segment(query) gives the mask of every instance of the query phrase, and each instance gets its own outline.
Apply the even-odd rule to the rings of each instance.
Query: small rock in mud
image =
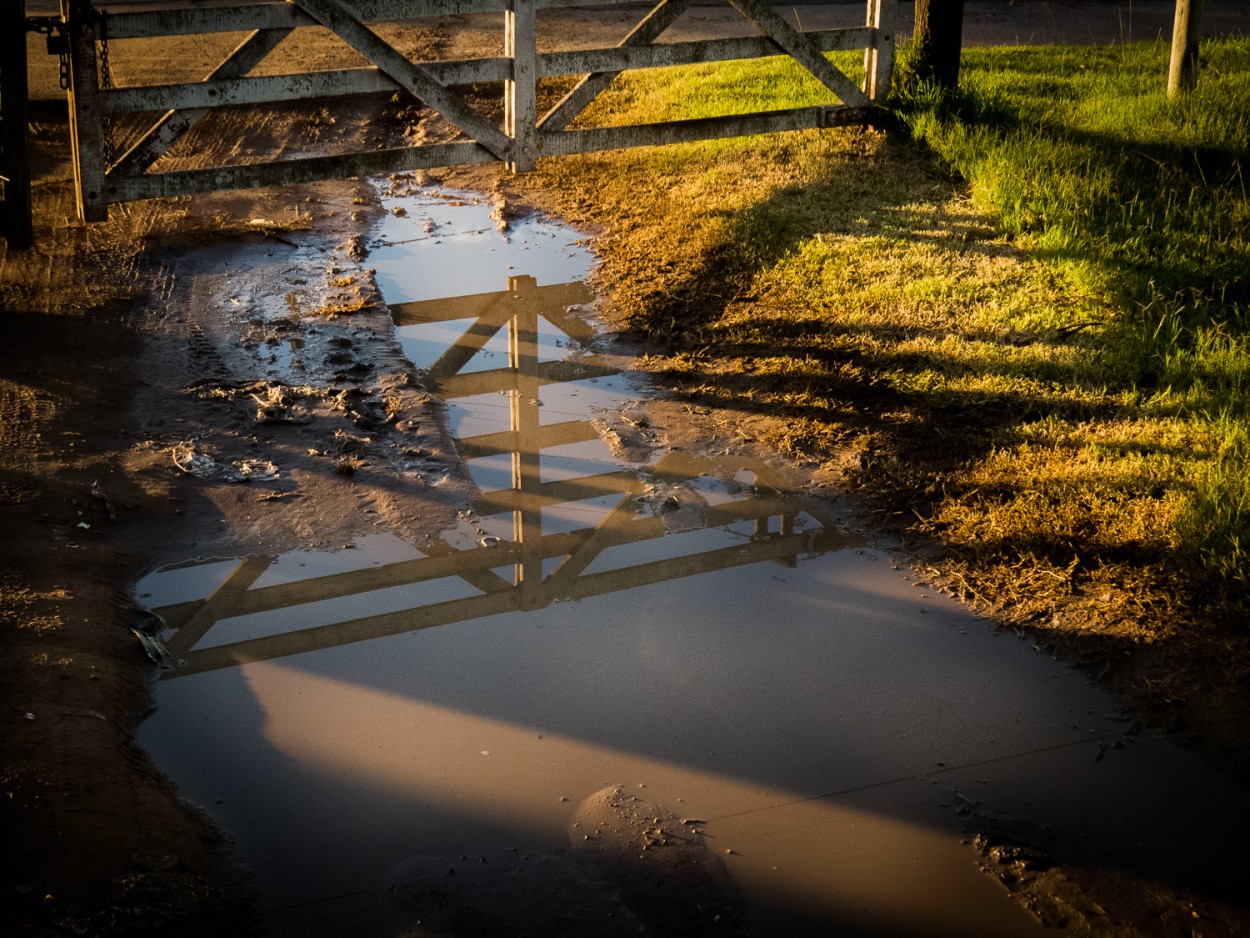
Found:
[[[646,486],[643,493],[638,499],[650,514],[659,517],[667,531],[675,534],[705,528],[708,505],[705,499],[690,487],[679,484],[656,482]]]
[[[369,253],[367,244],[364,238],[359,235],[354,235],[338,247],[343,253],[355,260],[359,261],[364,259]]]

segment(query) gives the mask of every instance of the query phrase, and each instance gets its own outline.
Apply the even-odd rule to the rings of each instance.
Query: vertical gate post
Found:
[[[510,393],[510,428],[515,437],[512,458],[512,482],[517,502],[513,515],[514,540],[520,547],[520,557],[514,569],[515,584],[518,588],[522,609],[537,609],[542,607],[543,563],[541,504],[541,451],[539,447],[539,391],[541,384],[538,368],[538,324],[540,303],[536,279],[531,276],[508,277],[508,288],[514,313],[509,321],[509,367],[515,370],[515,385]]]
[[[536,91],[537,67],[536,38],[536,16],[534,0],[509,0],[505,15],[505,55],[512,60],[512,75],[505,88],[505,132],[511,139],[511,158],[508,165],[512,172],[527,172],[534,169],[537,154],[536,141],[537,108]]]
[[[25,9],[25,0],[7,0],[0,15],[0,108],[0,130],[4,131],[0,143],[0,176],[4,176],[3,218],[0,222],[0,232],[5,236],[8,250],[24,250],[33,244],[33,226],[29,164],[27,106],[28,90]]]
[[[864,92],[874,105],[883,105],[888,95],[894,60],[896,11],[898,0],[868,0],[866,25],[874,30],[873,36],[865,52],[864,69]]]
[[[89,0],[61,0],[62,17],[67,22],[70,50],[70,73],[69,110],[72,152],[78,217],[87,222],[105,221],[109,215],[104,164],[102,108],[96,50],[98,18]]]

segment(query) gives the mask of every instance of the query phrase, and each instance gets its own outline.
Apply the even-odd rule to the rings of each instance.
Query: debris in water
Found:
[[[491,210],[489,216],[500,234],[505,234],[511,227],[514,220],[523,217],[523,213],[508,209],[505,197],[499,193],[495,193],[490,198]]]
[[[166,627],[165,620],[160,616],[148,610],[140,610],[141,622],[130,630],[139,640],[147,656],[163,670],[172,670],[174,666],[174,659],[172,655],[164,645],[159,636]]]
[[[354,235],[341,245],[340,248],[346,255],[357,261],[363,260],[368,254],[369,250],[364,238],[358,235]]]

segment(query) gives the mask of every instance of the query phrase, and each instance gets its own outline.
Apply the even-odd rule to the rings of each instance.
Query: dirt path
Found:
[[[142,926],[144,934],[211,935],[244,931],[251,911],[225,845],[204,818],[185,805],[131,739],[149,704],[150,667],[130,629],[142,622],[128,588],[155,561],[178,555],[340,544],[379,527],[404,535],[443,526],[466,494],[435,403],[395,356],[367,269],[351,257],[351,238],[368,229],[379,211],[368,188],[348,182],[119,207],[108,224],[86,229],[71,220],[65,125],[47,121],[34,127],[38,248],[0,259],[5,354],[0,365],[0,607],[3,641],[0,682],[4,719],[0,821],[6,844],[0,864],[0,930],[12,934],[107,933]],[[235,115],[206,129],[179,153],[182,165],[209,164],[225,153],[313,153],[333,141],[363,146],[401,140],[405,124],[383,98],[347,107],[276,108],[263,122]],[[1126,35],[1125,3],[969,3],[969,41],[1117,39]],[[242,242],[272,250],[247,299],[325,313],[312,327],[292,316],[292,334],[250,333],[247,318],[231,308],[233,274],[217,247]],[[449,35],[400,26],[396,33],[414,54],[451,56],[496,45],[498,25],[463,17]],[[117,55],[121,80],[141,81],[176,62],[189,75],[201,75],[217,50],[212,44],[182,43]],[[293,399],[274,395],[268,355],[294,342],[309,350],[306,390]],[[586,45],[590,27],[622,31],[637,15],[614,9],[591,21],[572,16],[552,26],[551,40]],[[240,485],[182,470],[200,456],[222,470],[243,463],[278,466],[277,481]],[[291,266],[302,245],[341,245],[335,268],[292,283]],[[351,61],[322,41],[279,57],[267,67],[281,71],[297,60],[331,68]],[[1245,30],[1250,14],[1243,4],[1207,2],[1207,28]],[[1169,2],[1132,4],[1131,35],[1155,35]],[[804,25],[823,25],[822,17],[859,19],[858,4],[795,8]],[[36,94],[54,94],[53,60],[41,55],[33,62]],[[722,14],[699,7],[700,28]]]

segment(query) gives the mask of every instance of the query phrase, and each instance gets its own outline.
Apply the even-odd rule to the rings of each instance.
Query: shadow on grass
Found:
[[[871,296],[870,309],[844,315],[843,297],[818,291],[818,280],[779,298],[765,283],[773,270],[823,238],[895,246],[923,246],[935,271],[961,288],[974,259],[1016,262],[1044,280],[1045,268],[1004,242],[987,240],[984,221],[970,211],[944,211],[964,198],[956,183],[935,168],[932,154],[900,134],[891,134],[860,167],[850,159],[830,165],[808,185],[781,187],[742,207],[697,207],[681,263],[660,266],[653,280],[633,286],[630,324],[664,349],[649,365],[689,400],[744,413],[783,418],[785,429],[769,442],[795,455],[822,460],[843,448],[858,456],[849,482],[869,497],[880,518],[942,540],[948,550],[1001,572],[1024,557],[1075,573],[1072,582],[1056,589],[1044,619],[1090,583],[1093,571],[1143,566],[1171,569],[1187,616],[1211,619],[1226,603],[1181,554],[1163,522],[1127,541],[1046,502],[1086,499],[1109,517],[1120,503],[1163,517],[1163,495],[1183,497],[1184,480],[1129,469],[1090,480],[1029,481],[1029,466],[1017,463],[994,495],[979,471],[993,456],[1029,445],[1060,450],[1046,425],[1111,427],[1166,417],[1168,410],[1128,393],[1154,372],[1152,362],[1116,350],[1120,326],[1109,313],[1109,322],[1085,321],[1092,307],[1072,301],[1062,280],[1041,302],[1070,303],[1068,326],[1051,323],[1024,334],[1012,326],[1013,317],[929,314],[922,301],[909,300],[910,310],[891,308],[903,288],[896,283],[875,295],[870,273],[854,289]],[[1039,507],[1024,529],[973,542],[931,523],[941,505],[1025,502],[1036,495]],[[1160,258],[1159,264],[1176,283],[1199,283],[1179,265]],[[1193,454],[1161,443],[1149,452],[1179,462]],[[1091,245],[1084,251],[1089,262],[1115,264]],[[1074,456],[1064,470],[1078,476],[1087,470]],[[860,256],[852,251],[836,260],[852,268]],[[1045,519],[1063,515],[1065,524],[1048,531]],[[990,290],[1011,291],[1010,278]],[[1007,302],[994,294],[986,303]]]
[[[694,261],[644,287],[632,311],[631,325],[669,353],[665,371],[675,380],[748,411],[775,412],[775,400],[819,396],[843,413],[849,405],[870,428],[889,434],[879,415],[905,408],[916,416],[905,435],[887,437],[888,449],[926,461],[968,461],[1003,443],[1019,422],[1054,417],[1070,420],[1089,419],[1110,405],[1052,393],[1063,384],[1089,391],[1084,365],[1044,354],[1027,357],[1011,353],[1023,344],[1049,350],[1089,349],[1092,340],[1079,327],[1030,336],[978,326],[916,321],[890,314],[838,318],[838,296],[821,296],[821,308],[793,311],[756,296],[757,278],[812,239],[827,236],[928,245],[952,258],[1021,256],[1006,244],[985,241],[985,227],[961,218],[949,226],[949,237],[934,229],[941,217],[915,209],[925,198],[956,199],[956,189],[926,166],[926,154],[899,135],[885,142],[881,159],[907,181],[886,200],[864,187],[865,173],[832,166],[824,178],[810,186],[785,188],[746,208],[705,212],[720,223],[715,236],[704,243]],[[819,204],[854,204],[868,220],[835,230],[820,224]],[[979,385],[979,390],[960,391],[946,381],[930,389],[910,387],[899,375],[927,371]],[[827,411],[821,404],[788,408],[787,416],[820,420]],[[765,359],[788,359],[794,364],[784,370],[762,370],[756,366]],[[975,348],[1001,351],[998,355],[953,354]],[[773,400],[758,400],[764,390]]]
[[[1246,238],[1246,151],[1236,121],[1210,102],[1184,109],[1146,90],[1093,100],[1140,110],[1141,140],[1115,128],[1115,119],[1100,131],[1079,126],[1080,116],[1065,124],[1053,116],[1056,106],[1078,112],[1093,105],[1079,96],[1094,92],[1070,75],[1055,75],[1055,49],[1000,51],[971,90],[945,96],[929,86],[903,86],[897,93],[901,118],[959,171],[986,191],[1006,232],[1037,236],[1036,256],[1046,260],[1084,264],[1105,274],[1105,280],[1130,301],[1145,302],[1164,295],[1186,298],[1192,326],[1224,320],[1250,301],[1250,251]],[[1093,50],[1090,54],[1103,60],[1073,67],[1081,73],[1122,66],[1123,51]],[[1020,77],[1019,88],[1009,87],[1002,73]],[[1186,137],[1205,138],[1206,142],[1189,142]]]

